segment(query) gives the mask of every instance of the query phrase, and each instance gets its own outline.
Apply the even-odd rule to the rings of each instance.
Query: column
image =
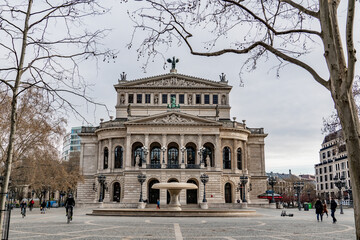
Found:
[[[185,154],[186,150],[184,151],[182,151],[180,150],[181,154],[181,158],[179,159],[180,165],[182,169],[185,168]],[[184,134],[180,134],[180,149],[183,147],[185,147],[184,140]],[[184,164],[183,162],[184,159]]]
[[[125,152],[125,160],[124,162],[125,170],[128,168],[132,167],[131,162],[131,156],[132,152],[131,154],[132,149],[131,142],[131,134],[128,133],[126,137]]]
[[[146,165],[149,164],[150,149],[149,148],[149,134],[145,134],[145,138],[144,145],[147,149],[148,150],[148,154],[144,156],[145,158],[145,165],[143,162],[142,167],[142,168],[146,168]]]
[[[167,160],[168,162],[167,155],[167,150],[163,152],[162,150],[161,162],[162,164],[162,168],[166,168]],[[166,134],[162,134],[162,144],[161,149],[164,145],[167,149],[167,144],[166,140],[167,142]],[[164,165],[163,163],[163,158],[165,161]]]
[[[201,164],[201,162],[202,154],[199,155],[198,153],[200,148],[203,147],[202,144],[202,134],[198,134],[198,148],[196,152],[197,156],[195,165],[196,164]]]
[[[215,150],[214,148],[215,154],[215,167],[217,171],[222,169],[223,163],[222,154],[222,150],[220,136],[221,135],[217,134],[215,136],[216,141],[215,144]]]
[[[239,172],[237,168],[237,155],[238,141],[237,139],[233,139],[233,150],[231,156],[232,157],[231,162],[232,172],[240,173]]]
[[[110,137],[109,142],[109,171],[112,172],[113,172],[114,168],[114,157],[112,137],[111,139]]]
[[[99,170],[103,169],[103,161],[101,161],[102,159],[103,152],[101,146],[102,145],[101,142],[103,141],[99,141],[98,144],[98,173],[99,171]]]

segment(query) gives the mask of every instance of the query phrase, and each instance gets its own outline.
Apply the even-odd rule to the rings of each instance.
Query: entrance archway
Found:
[[[148,202],[151,204],[156,204],[158,198],[159,200],[160,198],[160,190],[158,189],[152,189],[152,186],[157,183],[159,183],[160,182],[156,179],[154,179],[150,181],[148,185]]]
[[[232,203],[232,196],[231,185],[230,183],[226,183],[225,186],[225,203]]]
[[[116,182],[115,184],[114,182],[113,189],[113,201],[116,202],[120,202],[120,198],[121,188],[120,183]]]
[[[186,192],[186,203],[189,204],[197,204],[198,202],[198,189],[187,189]],[[196,185],[197,187],[198,185],[198,184],[195,180],[191,179],[186,182],[188,183],[192,183]]]
[[[170,195],[168,190],[167,192],[167,204],[171,203],[170,202]],[[173,182],[180,182],[176,179],[170,179],[169,178],[168,183]],[[179,197],[180,199],[180,196]]]

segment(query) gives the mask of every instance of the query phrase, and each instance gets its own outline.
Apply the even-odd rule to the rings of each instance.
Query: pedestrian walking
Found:
[[[323,218],[323,205],[319,198],[317,198],[317,200],[315,204],[315,208],[317,217],[317,221],[319,222],[319,215],[322,222]]]
[[[326,201],[323,201],[323,215],[326,214],[328,218],[328,213]]]
[[[331,199],[330,206],[331,212],[331,216],[333,220],[333,223],[336,223],[337,221],[337,219],[335,217],[335,213],[337,206],[337,205],[336,201],[332,198]]]
[[[41,212],[41,214],[45,214],[46,207],[46,203],[44,200],[41,204],[40,208]]]
[[[157,199],[157,207],[155,208],[160,209],[160,201],[161,200]]]

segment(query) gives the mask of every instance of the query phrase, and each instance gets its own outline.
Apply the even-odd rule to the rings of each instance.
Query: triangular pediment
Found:
[[[115,88],[226,88],[231,89],[231,86],[228,85],[227,82],[215,81],[208,80],[189,76],[175,73],[172,73],[163,75],[140,79],[128,81],[119,81],[119,83],[115,85]]]
[[[167,112],[150,116],[125,122],[125,125],[204,125],[221,126],[222,124],[215,121],[206,119],[192,115],[176,111],[169,111]]]

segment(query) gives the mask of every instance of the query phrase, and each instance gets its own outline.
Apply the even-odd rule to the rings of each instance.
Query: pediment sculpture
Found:
[[[181,117],[181,116],[175,114],[171,114],[164,117],[154,119],[152,122],[155,123],[194,123],[194,120]]]

